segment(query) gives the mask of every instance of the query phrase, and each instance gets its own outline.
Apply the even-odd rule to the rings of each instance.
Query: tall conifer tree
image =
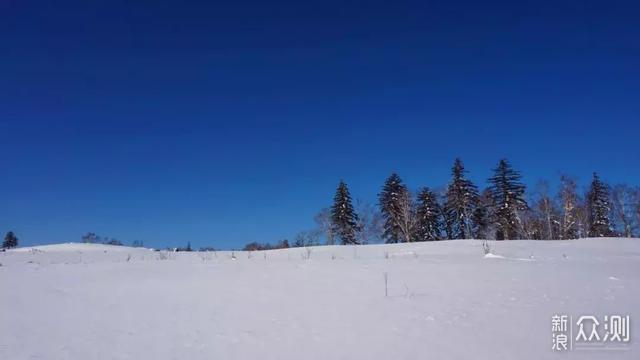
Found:
[[[473,222],[474,226],[473,233],[473,237],[476,239],[487,239],[491,238],[490,219],[491,218],[490,211],[492,200],[490,191],[486,189],[479,194],[477,207],[474,211],[473,216]]]
[[[496,239],[500,240],[509,239],[518,239],[522,237],[522,222],[519,216],[519,212],[528,208],[526,201],[524,198],[525,190],[525,185],[521,183],[521,175],[516,171],[512,167],[506,159],[501,159],[494,171],[494,176],[489,179],[490,186],[489,187],[492,199],[492,211],[493,221],[496,227]]]
[[[9,231],[6,235],[3,242],[2,247],[5,248],[10,248],[17,247],[18,245],[18,239],[12,231]]]
[[[446,203],[443,210],[447,213],[446,217],[449,221],[449,236],[453,239],[468,239],[473,237],[473,230],[475,227],[473,214],[478,204],[478,191],[476,186],[469,180],[465,176],[465,170],[462,161],[456,157],[452,171],[452,180],[447,189],[446,198]]]
[[[419,192],[417,200],[416,219],[415,241],[425,241],[440,240],[442,228],[441,214],[441,210],[435,194],[429,188],[424,188]]]
[[[379,195],[379,205],[384,221],[384,228],[383,237],[387,243],[396,243],[402,241],[401,219],[402,217],[402,203],[403,193],[407,190],[400,177],[395,172],[385,181],[382,191]]]
[[[589,216],[589,236],[596,237],[603,237],[612,235],[610,220],[610,212],[611,208],[610,204],[609,191],[607,185],[602,182],[596,172],[594,172],[590,189],[587,196]]]
[[[343,245],[357,243],[356,236],[358,217],[354,210],[351,197],[349,191],[345,182],[341,180],[335,194],[334,201],[331,211],[331,220],[335,235],[341,239]]]

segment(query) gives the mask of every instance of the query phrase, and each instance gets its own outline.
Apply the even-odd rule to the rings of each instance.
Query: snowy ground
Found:
[[[570,241],[505,241],[492,244],[494,256],[484,257],[480,241],[448,241],[410,244],[303,248],[250,253],[232,252],[174,253],[99,245],[65,244],[0,252],[0,359],[368,359],[640,359],[640,346],[633,320],[640,321],[640,239],[595,239]],[[610,314],[631,315],[631,342],[625,350],[611,351],[574,350],[563,353],[552,352],[551,316],[555,314],[604,316]],[[385,296],[384,273],[388,274],[388,296]]]

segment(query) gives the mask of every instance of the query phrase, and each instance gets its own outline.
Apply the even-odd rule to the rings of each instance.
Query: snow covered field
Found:
[[[66,244],[17,249],[0,254],[0,359],[351,359],[640,359],[640,346],[634,321],[640,321],[640,239],[587,239],[571,241],[505,241],[492,243],[492,256],[484,257],[480,241],[447,241],[407,244],[301,248],[248,253],[232,252],[188,253],[155,252],[147,249],[81,244]],[[560,354],[552,351],[551,316],[555,314],[579,315],[630,315],[632,341],[624,350],[612,351],[571,350]],[[385,273],[388,279],[388,293],[385,297]]]

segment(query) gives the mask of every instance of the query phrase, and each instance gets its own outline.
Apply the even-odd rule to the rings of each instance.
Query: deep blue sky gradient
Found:
[[[640,184],[640,40],[640,5],[633,1],[558,1],[540,2],[418,1],[414,2],[298,1],[170,2],[92,1],[63,2],[10,0],[0,2],[0,195],[0,231],[14,230],[25,245],[79,240],[88,230],[128,242],[141,239],[148,246],[209,245],[221,248],[238,248],[248,241],[276,241],[313,227],[313,214],[330,203],[338,180],[345,178],[354,197],[373,202],[388,173],[396,170],[412,189],[422,186],[445,186],[454,157],[461,156],[472,179],[482,188],[499,158],[508,157],[530,186],[543,177],[555,182],[561,172],[572,174],[585,186],[592,171],[598,171],[606,181]]]

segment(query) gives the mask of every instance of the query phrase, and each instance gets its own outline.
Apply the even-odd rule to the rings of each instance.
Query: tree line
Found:
[[[532,198],[526,199],[526,187],[521,179],[521,174],[505,159],[500,160],[487,182],[488,186],[482,192],[468,177],[461,159],[456,159],[451,170],[451,180],[444,191],[437,192],[427,187],[420,188],[415,194],[410,191],[398,174],[394,173],[387,178],[378,197],[378,208],[372,212],[371,207],[356,212],[347,184],[340,180],[330,209],[322,211],[316,218],[320,231],[325,235],[328,244],[362,244],[373,238],[378,238],[387,243],[430,241],[446,239],[573,239],[587,237],[637,236],[640,229],[640,188],[626,185],[609,186],[594,173],[589,187],[583,195],[578,192],[576,180],[568,176],[561,176],[559,192],[552,196],[547,182],[540,182]]]
[[[594,172],[588,189],[581,193],[574,178],[562,174],[557,194],[552,194],[548,182],[540,181],[527,202],[526,187],[521,179],[521,174],[505,159],[500,160],[487,182],[488,186],[481,191],[469,178],[460,158],[454,160],[449,185],[439,191],[426,187],[419,188],[415,193],[410,191],[398,174],[393,173],[386,179],[378,196],[377,206],[361,201],[353,201],[346,183],[341,180],[336,190],[332,206],[321,210],[314,218],[317,225],[313,230],[298,233],[291,243],[286,239],[274,244],[252,242],[245,245],[244,250],[261,250],[320,245],[320,239],[323,235],[328,245],[339,244],[364,244],[383,241],[389,243],[428,241],[451,239],[530,239],[539,240],[572,239],[588,237],[640,237],[640,187],[621,184],[610,186],[601,180],[598,174]],[[88,233],[82,237],[82,242],[122,245],[119,240]],[[1,248],[12,248],[18,246],[18,238],[10,230],[5,237]],[[188,242],[186,247],[172,249],[176,251],[193,251]],[[138,247],[143,246],[142,242],[134,241],[131,246]],[[202,252],[214,248],[201,248]]]

